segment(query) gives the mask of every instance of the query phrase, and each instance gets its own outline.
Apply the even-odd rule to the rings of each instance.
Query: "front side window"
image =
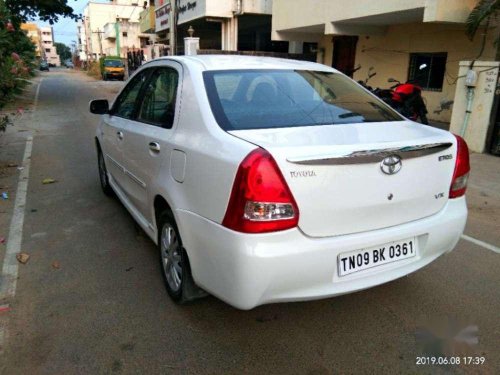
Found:
[[[175,111],[175,106],[178,83],[178,75],[177,71],[171,68],[159,68],[154,72],[146,85],[143,95],[143,100],[140,106],[139,112],[137,120],[150,124],[160,126],[164,128],[170,128],[173,126]]]
[[[144,82],[149,74],[149,70],[146,69],[138,73],[127,85],[115,102],[112,109],[111,114],[128,119],[133,119],[134,113],[135,108],[139,93]]]
[[[348,78],[340,74],[327,72],[291,70],[237,70],[233,71],[212,71],[204,72],[205,85],[212,110],[217,121],[224,130],[236,130],[291,127],[389,121],[402,121],[402,117],[382,102],[368,93]]]

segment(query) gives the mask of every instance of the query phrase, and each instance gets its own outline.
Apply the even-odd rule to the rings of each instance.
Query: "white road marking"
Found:
[[[461,237],[462,238],[477,245],[492,251],[500,254],[500,248],[485,242],[463,234]]]
[[[2,283],[0,291],[0,300],[6,298],[15,296],[18,272],[18,263],[15,255],[21,251],[21,247],[25,208],[31,157],[33,137],[29,136],[27,139],[22,165],[23,168],[20,172],[13,212],[10,226],[6,251],[3,262],[2,273]]]
[[[11,220],[5,255],[3,261],[2,271],[0,275],[0,301],[4,301],[15,296],[18,276],[18,262],[15,255],[20,252],[21,248],[25,208],[30,166],[33,139],[30,135],[27,139],[22,164],[23,169],[20,172],[13,213]],[[8,333],[7,326],[8,317],[0,318],[0,354],[3,354]]]
[[[7,246],[3,261],[2,270],[0,274],[0,302],[15,296],[17,284],[18,272],[18,263],[15,255],[21,251],[22,237],[24,221],[24,216],[29,177],[33,138],[34,137],[30,136],[26,139],[26,143],[16,194],[13,213],[9,230]],[[0,354],[3,354],[6,340],[8,335],[7,325],[8,319],[0,316]],[[40,89],[43,77],[39,82],[36,90],[31,117],[33,119],[38,103]],[[0,307],[5,307],[0,312],[7,313],[10,308],[5,308],[6,304]]]

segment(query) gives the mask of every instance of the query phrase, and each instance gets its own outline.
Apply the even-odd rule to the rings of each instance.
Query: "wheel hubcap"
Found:
[[[171,225],[167,223],[163,226],[161,237],[161,254],[163,270],[168,284],[171,289],[176,292],[180,290],[182,280],[181,251],[175,230]]]

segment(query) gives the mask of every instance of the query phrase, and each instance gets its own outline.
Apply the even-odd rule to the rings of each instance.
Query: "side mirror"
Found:
[[[399,82],[397,80],[393,78],[389,78],[387,82],[393,83],[394,82]]]
[[[98,100],[94,100],[90,101],[89,106],[90,112],[94,114],[98,114],[100,115],[107,114],[109,111],[109,105],[108,100],[104,99],[96,99]]]

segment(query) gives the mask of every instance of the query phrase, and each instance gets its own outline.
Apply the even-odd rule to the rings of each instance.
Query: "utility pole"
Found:
[[[104,56],[103,55],[102,44],[101,36],[104,32],[105,31],[100,31],[99,27],[97,30],[97,31],[91,33],[98,34],[99,45],[100,49],[100,57]]]
[[[116,20],[115,26],[116,42],[116,54],[117,56],[121,56],[120,39],[120,21],[118,17]]]
[[[171,15],[170,36],[170,55],[175,55],[176,53],[176,43],[177,13],[177,0],[170,0],[171,8]]]

